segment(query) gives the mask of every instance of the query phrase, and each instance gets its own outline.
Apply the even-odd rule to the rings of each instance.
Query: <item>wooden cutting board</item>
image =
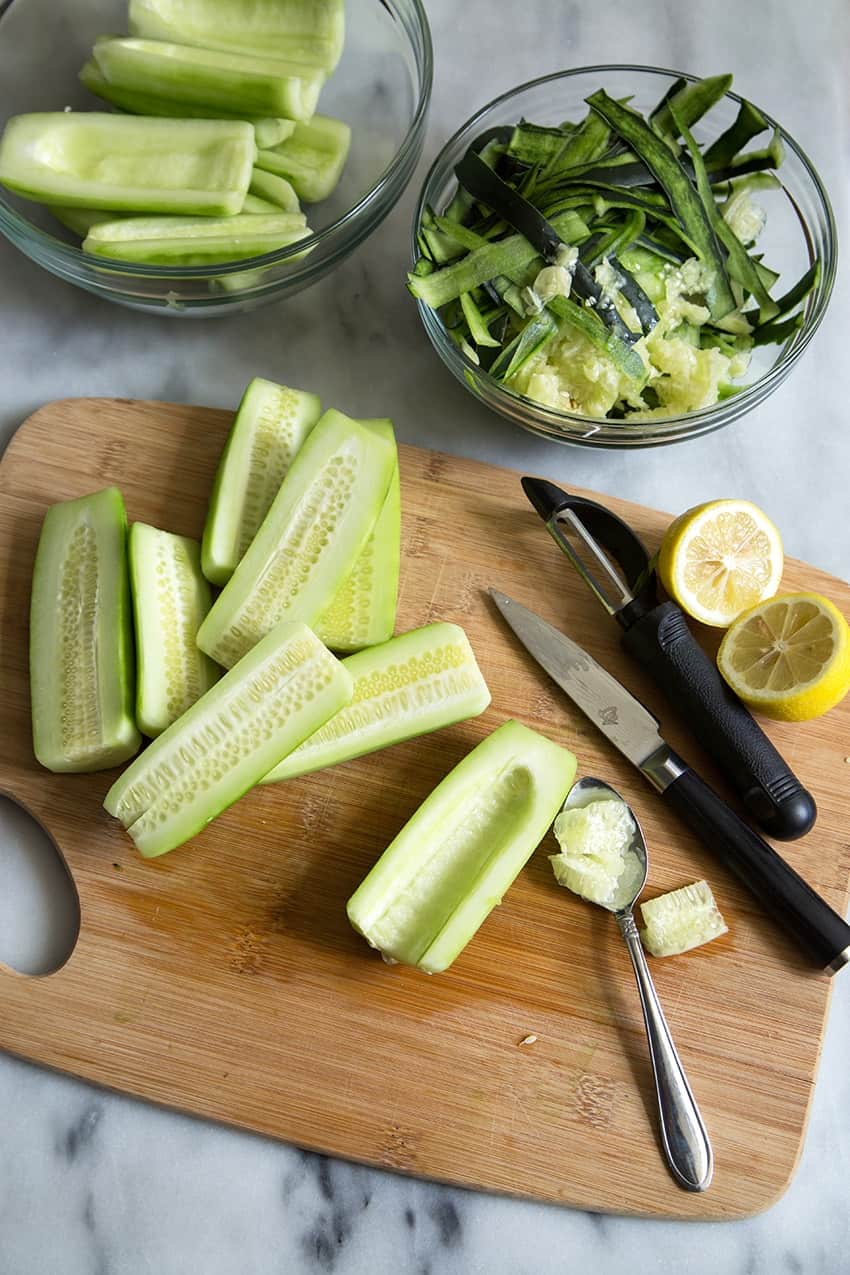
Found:
[[[30,810],[59,846],[79,891],[82,930],[70,961],[50,977],[26,978],[0,967],[0,1048],[138,1096],[317,1149],[403,1172],[600,1210],[688,1218],[733,1218],[755,1213],[773,1203],[790,1181],[801,1148],[829,999],[829,979],[808,969],[780,933],[519,648],[484,594],[491,584],[537,609],[585,646],[657,712],[672,745],[705,766],[686,730],[618,649],[617,634],[561,557],[522,496],[516,473],[402,446],[403,556],[398,630],[440,619],[464,624],[492,690],[493,706],[480,718],[339,768],[249,793],[191,843],[161,860],[145,862],[100,804],[115,773],[58,777],[38,768],[31,751],[27,670],[27,608],[34,549],[46,505],[115,483],[123,490],[130,517],[199,537],[211,479],[231,417],[224,411],[122,400],[68,400],[43,407],[20,428],[0,465],[0,788]],[[635,806],[650,845],[649,894],[708,877],[731,934],[692,954],[652,963],[658,990],[714,1144],[715,1182],[704,1196],[677,1190],[658,1151],[652,1086],[640,1010],[627,955],[612,918],[555,886],[544,844],[452,970],[438,977],[384,964],[348,926],[344,903],[378,855],[432,787],[481,738],[511,715],[576,751],[582,773],[606,777]],[[847,805],[849,702],[819,721],[769,732],[818,800],[820,816],[813,834],[784,848],[788,858],[843,914],[850,880]],[[809,567],[789,561],[783,584],[820,589],[850,613],[848,586]],[[611,500],[654,548],[667,521],[660,513]]]

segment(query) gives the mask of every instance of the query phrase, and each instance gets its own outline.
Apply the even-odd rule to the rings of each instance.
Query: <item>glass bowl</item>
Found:
[[[827,308],[835,277],[837,250],[836,226],[827,194],[815,169],[795,140],[779,127],[786,152],[779,174],[783,189],[757,193],[767,213],[767,225],[759,241],[759,251],[790,287],[816,259],[821,265],[820,281],[806,302],[804,325],[781,347],[762,346],[754,350],[745,388],[717,404],[684,414],[633,422],[590,417],[548,408],[505,386],[467,358],[452,340],[438,313],[417,300],[421,320],[431,341],[446,366],[477,398],[501,415],[532,432],[560,442],[597,447],[647,447],[699,436],[727,425],[763,401],[780,384],[807,347]],[[602,87],[614,98],[630,97],[635,108],[647,114],[676,78],[697,79],[675,71],[645,66],[603,65],[554,74],[527,83],[500,96],[472,116],[446,143],[429,170],[420,197],[413,226],[413,256],[418,257],[417,236],[425,208],[443,211],[456,189],[455,166],[475,137],[494,126],[517,123],[521,118],[544,125],[582,116],[586,112],[585,97]],[[699,143],[715,137],[734,120],[741,98],[730,91],[693,130]],[[765,114],[770,127],[777,123]]]
[[[421,153],[432,82],[432,48],[428,23],[421,0],[346,0],[347,39],[340,63],[322,91],[319,111],[345,120],[352,128],[351,151],[340,183],[328,200],[305,208],[313,236],[289,247],[227,265],[180,267],[130,265],[86,256],[44,207],[17,197],[0,186],[0,231],[27,256],[57,276],[109,300],[141,310],[180,315],[223,315],[250,309],[298,292],[316,282],[375,230],[400,197],[412,174]],[[0,128],[12,114],[64,109],[110,110],[79,83],[77,74],[98,35],[127,31],[126,0],[77,0],[59,5],[51,0],[0,0]]]

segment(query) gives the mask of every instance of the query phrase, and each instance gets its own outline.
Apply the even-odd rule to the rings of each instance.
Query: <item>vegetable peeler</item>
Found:
[[[734,695],[689,629],[684,613],[675,601],[658,602],[656,574],[647,550],[629,525],[601,504],[570,494],[550,482],[524,476],[522,488],[554,539],[606,612],[615,618],[623,629],[622,646],[642,665],[684,718],[735,789],[752,818],[772,837],[789,841],[805,835],[815,823],[817,805],[739,699]]]

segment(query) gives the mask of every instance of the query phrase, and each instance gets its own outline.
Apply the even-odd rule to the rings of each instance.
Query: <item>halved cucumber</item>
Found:
[[[297,123],[290,137],[274,148],[257,150],[256,167],[282,176],[290,181],[300,199],[306,202],[317,202],[328,197],[340,179],[350,149],[351,131],[348,125],[337,119],[316,114],[308,123]]]
[[[93,226],[118,219],[123,215],[112,210],[93,209],[80,207],[68,207],[61,205],[50,205],[50,211],[57,220],[81,239],[85,238]]]
[[[320,639],[334,651],[355,651],[385,642],[392,637],[396,615],[400,565],[400,476],[397,462],[380,515],[360,555],[330,604],[313,626]],[[396,446],[392,424],[387,418],[360,422]]]
[[[320,417],[321,405],[318,396],[255,377],[244,392],[217,470],[202,541],[202,568],[207,579],[218,585],[226,584],[263,522],[294,458]]]
[[[291,184],[284,178],[255,167],[252,172],[252,176],[249,186],[249,193],[272,203],[285,212],[300,213],[300,205],[297,194]]]
[[[297,242],[310,234],[303,214],[276,212],[270,215],[248,213],[224,218],[200,217],[128,217],[93,225],[82,245],[83,252],[122,261],[189,266],[236,261],[270,252]]]
[[[263,783],[275,782],[332,766],[478,715],[488,707],[491,697],[463,628],[451,623],[436,623],[409,632],[342,660],[354,683],[350,702],[266,776]]]
[[[57,112],[14,116],[8,120],[0,144],[0,183],[29,198],[43,203],[140,212],[231,216],[240,210],[248,188],[256,149],[252,125],[240,120],[156,119],[92,112]]]
[[[40,764],[53,771],[94,771],[118,765],[136,753],[141,741],[133,713],[133,658],[126,548],[127,521],[121,493],[113,487],[91,495],[51,506],[44,519],[33,573],[30,619],[30,680],[34,752]]]
[[[352,926],[387,957],[433,973],[447,969],[505,893],[546,832],[575,778],[576,759],[570,752],[515,721],[507,721],[467,755],[434,790],[393,841],[349,901],[347,909]]]
[[[272,147],[290,137],[296,122],[290,118],[258,116],[242,111],[225,109],[222,104],[212,107],[162,96],[146,90],[130,90],[109,82],[93,58],[85,63],[79,74],[80,81],[95,95],[113,104],[123,111],[140,116],[157,116],[169,118],[241,119],[250,122],[254,129],[256,146],[266,148]]]
[[[641,940],[648,951],[655,956],[667,956],[681,953],[708,942],[727,932],[728,928],[716,904],[711,888],[704,879],[641,903],[640,908],[645,927],[641,932]]]
[[[282,619],[299,619],[310,625],[321,614],[350,570],[366,542],[384,502],[396,461],[395,448],[370,430],[333,409],[324,413],[296,456],[256,536],[201,627],[197,643],[217,662],[230,667]]]
[[[246,657],[153,742],[110,788],[103,806],[122,821],[143,856],[153,857],[166,853],[190,838],[252,786],[289,752],[348,701],[353,690],[350,675],[304,624],[283,623],[271,631]]]
[[[221,670],[196,646],[197,631],[211,604],[211,590],[200,569],[200,547],[197,542],[136,521],[129,532],[129,556],[137,650],[136,721],[140,729],[151,738],[160,734],[205,693],[217,680]]]
[[[129,29],[134,35],[198,46],[257,55],[282,57],[330,71],[336,66],[342,51],[344,36],[344,0],[234,0],[129,0]]]
[[[125,91],[141,93],[207,107],[222,107],[229,115],[241,112],[255,116],[280,116],[295,120],[309,120],[314,114],[325,76],[323,72],[274,57],[242,54],[145,39],[108,37],[96,41],[91,57],[107,84]]]

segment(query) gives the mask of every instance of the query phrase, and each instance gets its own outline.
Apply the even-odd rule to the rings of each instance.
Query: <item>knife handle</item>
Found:
[[[706,845],[749,889],[767,912],[793,936],[799,946],[818,966],[834,972],[850,961],[850,926],[754,831],[690,768],[673,755],[672,761],[684,767],[683,772],[663,789],[661,794]]]
[[[816,818],[816,804],[746,708],[726,684],[715,665],[695,639],[678,604],[666,601],[636,619],[623,635],[623,647],[644,666],[691,727],[697,737],[732,784],[753,819],[772,837],[785,840],[796,839],[810,830]]]

